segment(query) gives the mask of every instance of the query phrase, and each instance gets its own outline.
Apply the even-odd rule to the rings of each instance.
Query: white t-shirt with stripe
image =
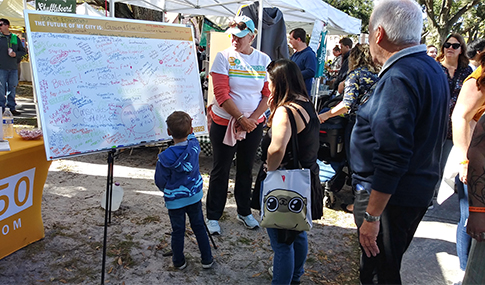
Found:
[[[242,113],[253,113],[259,104],[262,98],[262,91],[264,84],[267,80],[267,73],[266,69],[271,61],[269,56],[255,49],[254,48],[250,55],[243,54],[235,51],[234,46],[220,52],[216,56],[211,69],[211,73],[217,73],[229,76],[229,84],[230,90],[229,95],[235,104]],[[214,100],[214,104],[212,108],[213,113],[222,118],[230,120],[231,116]]]

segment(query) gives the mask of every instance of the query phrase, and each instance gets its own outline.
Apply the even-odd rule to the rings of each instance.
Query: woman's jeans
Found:
[[[16,88],[18,84],[18,70],[15,69],[9,70],[0,69],[0,105],[3,109],[6,107],[10,108],[10,110],[15,110],[16,106],[15,99],[16,92]]]
[[[457,189],[459,201],[460,215],[460,219],[457,227],[456,240],[456,247],[458,258],[459,256],[460,269],[464,271],[466,268],[469,252],[471,244],[471,238],[466,232],[466,224],[468,219],[469,213],[468,195],[467,186],[462,183],[459,179],[459,175],[455,179],[455,184]]]
[[[246,134],[246,138],[241,141],[237,141],[236,145],[232,146],[225,145],[223,142],[227,127],[212,122],[210,132],[210,139],[213,150],[213,168],[210,175],[209,185],[206,203],[207,215],[207,219],[212,220],[219,220],[223,213],[227,197],[228,186],[230,170],[234,155],[237,151],[236,164],[236,175],[234,191],[234,195],[237,206],[237,213],[242,216],[246,216],[251,214],[250,202],[251,198],[252,178],[252,170],[257,149],[261,142],[263,125],[261,122],[256,129],[251,132]]]
[[[278,229],[267,228],[267,231],[270,238],[271,246],[274,252],[273,265],[273,275],[272,284],[289,284],[293,282],[298,283],[301,277],[304,273],[304,266],[306,259],[308,249],[307,234],[305,231],[298,235],[294,242],[289,245],[285,243],[278,243]]]
[[[174,266],[178,267],[183,265],[185,263],[185,259],[183,251],[184,249],[184,240],[185,234],[186,214],[188,215],[191,227],[196,237],[197,243],[201,254],[202,264],[210,264],[213,259],[208,237],[204,223],[204,219],[202,211],[202,203],[200,202],[177,209],[169,209],[168,211],[172,227],[171,244],[173,255],[172,259]]]

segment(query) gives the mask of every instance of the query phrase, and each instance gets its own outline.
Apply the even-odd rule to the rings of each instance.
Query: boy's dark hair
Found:
[[[167,127],[169,131],[170,131],[173,138],[178,139],[182,139],[186,137],[191,133],[192,125],[192,118],[186,113],[182,111],[175,111],[170,115],[169,115],[166,121]]]
[[[9,26],[10,26],[10,23],[8,19],[2,18],[1,17],[0,22],[1,22]]]
[[[339,42],[341,44],[347,46],[351,49],[353,46],[353,42],[350,38],[346,37],[342,38]]]
[[[300,28],[296,28],[290,32],[290,36],[293,33],[292,37],[295,39],[299,39],[298,38],[304,43],[306,43],[306,31],[304,29]]]

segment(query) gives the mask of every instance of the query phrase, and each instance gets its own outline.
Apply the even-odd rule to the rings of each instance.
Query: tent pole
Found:
[[[258,25],[257,44],[257,49],[260,50],[261,50],[262,29],[263,13],[263,0],[261,0],[259,1],[258,18]]]
[[[27,8],[27,0],[23,0],[23,9],[26,10]]]
[[[115,15],[115,0],[110,0],[109,5],[110,18],[111,17],[113,17],[114,19]]]

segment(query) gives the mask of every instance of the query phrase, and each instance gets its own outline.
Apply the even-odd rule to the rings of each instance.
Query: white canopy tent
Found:
[[[354,18],[326,3],[321,0],[262,0],[262,7],[278,7],[282,12],[286,22],[298,22],[313,23],[316,19],[324,21],[330,34],[360,34],[361,20]],[[120,2],[165,12],[172,12],[188,14],[230,17],[234,17],[241,5],[251,4],[256,1],[242,0],[187,0],[183,1],[177,0],[110,0],[110,11],[114,11],[114,2]]]
[[[24,6],[23,1],[13,0],[0,0],[0,18],[5,18],[9,20],[11,26],[25,26],[23,14]],[[33,6],[26,4],[26,9],[35,10]]]
[[[324,2],[321,0],[262,0],[263,7],[278,7],[283,13],[286,22],[293,23],[291,22],[307,23],[311,26],[316,18],[328,24],[327,28],[330,34],[360,34],[361,20],[354,18]],[[114,12],[114,2],[120,2],[139,6],[164,12],[168,12],[212,16],[234,17],[241,5],[251,4],[255,1],[245,0],[187,0],[183,1],[177,0],[113,0],[109,2],[113,9],[109,9]],[[8,18],[12,25],[24,26],[23,13],[23,9],[36,9],[31,5],[27,4],[21,0],[0,0],[0,17]],[[85,10],[85,6],[80,8]],[[99,11],[89,11],[93,13]],[[82,12],[79,14],[84,14],[87,12]]]
[[[84,2],[84,3],[77,5],[76,10],[76,14],[81,15],[87,15],[91,16],[104,17],[105,15],[100,11],[95,9],[88,4]]]
[[[34,6],[30,5],[30,3],[26,3],[21,0],[0,0],[0,18],[7,18],[10,22],[11,26],[25,26],[24,20],[23,9],[35,10]],[[85,2],[76,6],[76,14],[95,16],[101,17],[105,16],[103,13],[93,8]]]

